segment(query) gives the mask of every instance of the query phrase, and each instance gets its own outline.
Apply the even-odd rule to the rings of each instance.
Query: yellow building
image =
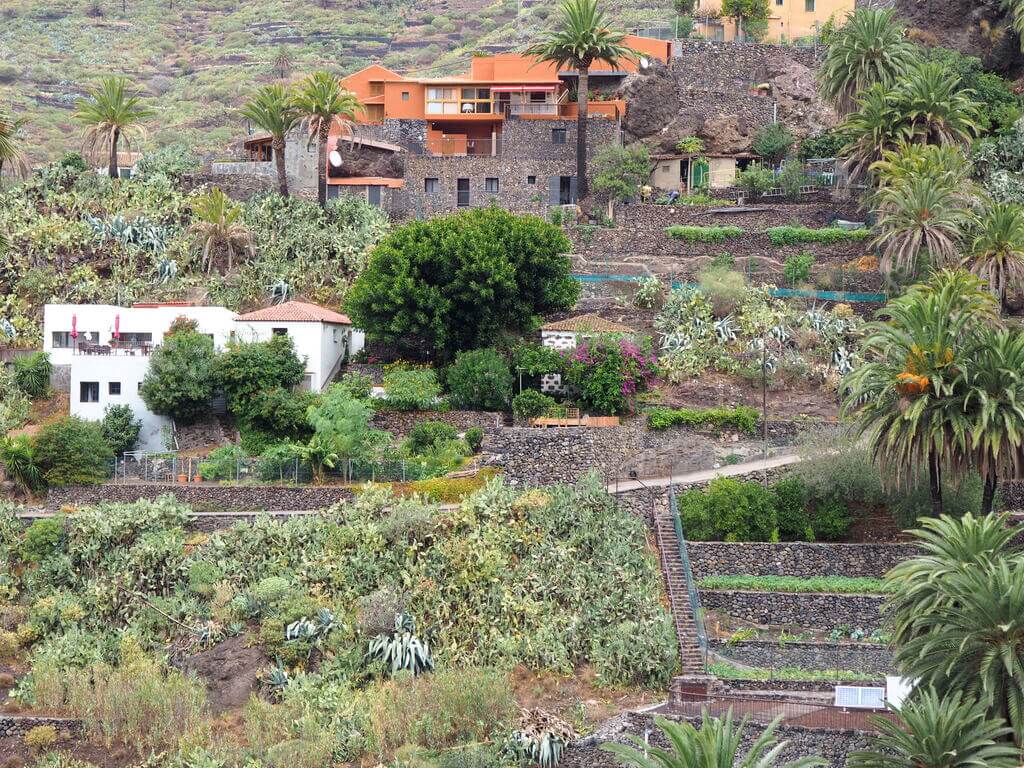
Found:
[[[769,0],[770,13],[766,40],[770,42],[790,42],[800,38],[817,34],[821,27],[832,17],[838,24],[854,10],[855,0]],[[737,37],[735,20],[727,18],[713,18],[720,15],[721,0],[701,0],[694,13],[695,23],[694,34],[712,39],[731,41]]]

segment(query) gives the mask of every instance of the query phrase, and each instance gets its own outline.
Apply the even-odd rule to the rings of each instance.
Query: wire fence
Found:
[[[854,730],[869,731],[878,729],[877,722],[881,719],[897,722],[896,714],[883,709],[842,707],[836,706],[823,697],[813,698],[774,698],[736,695],[698,694],[686,694],[686,698],[673,702],[673,713],[698,718],[704,711],[713,716],[721,716],[731,710],[736,717],[747,717],[752,722],[766,725],[779,718],[787,725],[811,729],[834,730]]]

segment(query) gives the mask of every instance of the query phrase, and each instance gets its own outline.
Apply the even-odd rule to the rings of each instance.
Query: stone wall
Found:
[[[35,727],[46,726],[52,726],[61,734],[65,736],[77,736],[83,732],[81,721],[67,718],[51,717],[17,716],[0,715],[0,739],[13,737],[18,738],[22,737]]]
[[[292,511],[322,509],[353,498],[353,492],[348,488],[333,486],[224,485],[201,484],[142,483],[138,484],[106,484],[102,485],[53,487],[48,491],[47,504],[48,509],[87,506],[105,502],[128,503],[143,499],[154,499],[165,494],[170,494],[197,511],[274,510]]]
[[[616,226],[629,230],[647,231],[652,230],[662,231],[671,225],[724,226],[737,226],[750,230],[762,230],[770,227],[791,225],[795,222],[804,226],[818,228],[827,226],[837,218],[858,220],[859,213],[856,207],[847,201],[825,200],[803,203],[754,203],[742,206],[728,205],[697,206],[644,204],[638,203],[620,204],[616,206]]]
[[[810,642],[747,641],[728,644],[720,640],[711,640],[710,650],[724,659],[746,665],[765,668],[795,667],[812,670],[843,670],[876,673],[881,676],[892,673],[894,669],[892,650],[885,645],[870,643],[832,643]]]
[[[672,68],[678,82],[685,87],[696,89],[711,89],[719,92],[744,91],[766,78],[765,61],[782,57],[810,68],[816,68],[816,58],[814,49],[750,43],[726,43],[694,38],[674,41]]]
[[[575,482],[590,471],[595,470],[605,479],[617,476],[618,469],[628,457],[638,450],[642,442],[642,424],[635,420],[618,427],[589,428],[583,427],[532,428],[508,427],[486,433],[483,448],[489,456],[490,463],[503,469],[508,479],[529,484],[545,484],[557,482]]]
[[[502,422],[503,414],[494,412],[461,410],[443,411],[410,411],[376,410],[370,423],[373,428],[390,432],[396,436],[406,436],[417,424],[428,421],[436,421],[450,425],[460,432],[475,427],[492,432],[496,430]]]
[[[841,544],[794,542],[764,543],[702,542],[692,541],[687,544],[694,576],[698,579],[713,575],[773,575],[807,577],[816,576],[881,577],[897,564],[917,554],[917,547],[913,544]]]
[[[789,593],[730,590],[712,590],[700,589],[700,605],[706,610],[719,611],[741,620],[763,626],[791,626],[830,630],[845,625],[869,631],[879,627],[881,622],[880,610],[885,600],[883,596],[812,593]]]
[[[259,193],[276,189],[276,176],[256,174],[238,173],[216,173],[208,171],[199,171],[182,177],[181,185],[183,192],[188,192],[203,186],[210,188],[218,188],[234,200],[244,201]]]
[[[817,755],[826,760],[829,768],[844,768],[849,752],[869,748],[868,735],[854,730],[841,730],[811,729],[782,725],[775,730],[776,738],[788,743],[778,756],[775,764],[782,765],[810,755]],[[598,748],[604,742],[632,743],[625,736],[629,734],[642,738],[649,734],[652,745],[665,748],[670,746],[654,723],[655,714],[631,712],[617,720],[616,725],[606,731],[573,743],[566,751],[560,764],[561,768],[621,768],[621,763],[611,754]],[[744,753],[763,731],[765,727],[751,723],[743,736],[739,752]],[[700,718],[688,718],[696,724]]]

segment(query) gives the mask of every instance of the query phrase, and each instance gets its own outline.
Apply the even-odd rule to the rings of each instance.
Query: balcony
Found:
[[[100,356],[148,356],[154,348],[153,342],[136,342],[120,341],[112,339],[109,344],[101,344],[86,342],[79,342],[74,349],[75,353],[79,355]]]
[[[473,138],[461,135],[448,135],[441,137],[428,138],[423,148],[422,154],[434,156],[450,156],[454,157],[471,156],[488,157],[501,156],[501,138]]]

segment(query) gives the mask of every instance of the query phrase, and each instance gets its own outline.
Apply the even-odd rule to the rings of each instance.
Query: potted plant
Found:
[[[179,483],[187,483],[188,479],[188,475],[182,471],[177,475],[177,479]]]

